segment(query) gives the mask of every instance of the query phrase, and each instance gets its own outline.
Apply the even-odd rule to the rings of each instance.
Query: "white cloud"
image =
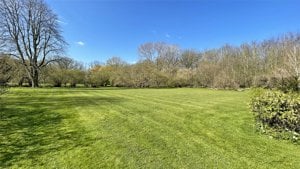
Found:
[[[171,36],[171,35],[167,33],[168,34],[165,34],[166,39],[167,38],[170,38]]]
[[[68,23],[61,20],[57,20],[57,22],[63,25],[67,25]]]
[[[86,44],[84,42],[80,41],[76,42],[76,44],[80,46],[84,46]]]

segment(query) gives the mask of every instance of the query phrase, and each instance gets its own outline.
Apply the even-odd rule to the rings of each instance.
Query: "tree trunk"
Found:
[[[22,87],[23,86],[24,78],[23,76],[19,81],[18,83],[19,87]]]
[[[32,88],[40,87],[39,86],[39,74],[38,70],[34,69],[32,73],[32,75],[31,79],[32,85],[31,84]]]

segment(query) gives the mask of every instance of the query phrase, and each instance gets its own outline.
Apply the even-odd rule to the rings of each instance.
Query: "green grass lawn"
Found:
[[[204,89],[73,89],[25,89],[11,89],[9,93],[1,97],[0,118],[0,168],[104,168],[254,168],[300,168],[300,146],[287,141],[275,140],[255,132],[253,117],[248,108],[249,92],[219,91]]]

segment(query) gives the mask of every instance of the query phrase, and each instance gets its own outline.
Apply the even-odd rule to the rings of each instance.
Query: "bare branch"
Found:
[[[47,59],[62,53],[66,44],[61,35],[61,31],[59,26],[57,23],[57,15],[52,12],[52,11],[43,0],[0,0],[0,42],[3,42],[3,52],[11,55],[21,60],[31,80],[33,85],[38,85],[38,75],[41,68],[44,67],[52,61]]]

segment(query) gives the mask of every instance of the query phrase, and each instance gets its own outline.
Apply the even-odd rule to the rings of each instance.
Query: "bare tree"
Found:
[[[300,85],[300,46],[298,45],[294,45],[287,53],[287,57],[285,63],[285,70],[289,76],[294,78],[295,79],[297,83],[295,84],[299,91]]]
[[[150,42],[143,44],[139,46],[138,51],[139,55],[142,61],[143,60],[149,61],[153,62],[157,57],[156,43]]]
[[[200,60],[201,56],[197,51],[189,49],[190,50],[187,50],[183,51],[182,56],[181,54],[180,62],[182,66],[186,68],[191,69],[196,67],[199,60]]]
[[[106,61],[106,65],[117,68],[120,67],[125,66],[127,63],[121,59],[121,58],[117,56],[114,56],[110,58]]]
[[[65,41],[63,40],[58,22],[58,18],[43,0],[0,0],[0,28],[1,36],[0,38],[3,44],[1,50],[19,59],[24,67],[32,83],[32,87],[38,87],[39,83],[39,73],[41,69],[54,60],[56,56],[63,52],[66,45]]]
[[[162,50],[158,50],[159,56],[156,61],[163,65],[161,66],[165,69],[173,69],[177,66],[179,65],[180,58],[181,52],[180,48],[177,46],[175,45],[163,44],[159,46],[161,49]]]

